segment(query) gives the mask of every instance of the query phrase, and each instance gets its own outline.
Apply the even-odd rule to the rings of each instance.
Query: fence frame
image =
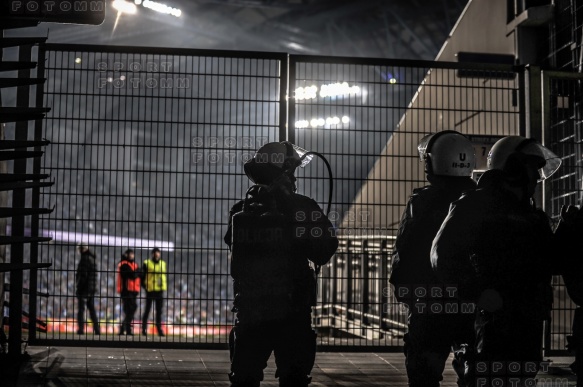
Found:
[[[517,75],[518,93],[518,114],[521,134],[529,134],[536,135],[539,128],[544,142],[548,134],[544,129],[548,119],[548,103],[545,92],[549,77],[563,75],[569,78],[583,79],[583,75],[567,73],[542,71],[537,67],[487,64],[394,59],[313,56],[303,55],[289,55],[285,53],[190,49],[68,44],[42,44],[39,48],[39,60],[38,77],[44,77],[47,51],[65,51],[176,55],[203,56],[244,59],[263,59],[276,60],[280,62],[279,119],[279,139],[295,142],[296,105],[293,93],[296,88],[296,69],[299,62],[367,65],[438,68],[455,70],[498,71],[511,71]],[[33,345],[65,345],[69,346],[134,347],[221,349],[229,348],[226,343],[154,342],[130,341],[126,342],[112,341],[39,339],[32,328],[29,332],[29,343]],[[318,351],[377,351],[392,352],[401,350],[400,346],[369,346],[319,345]],[[386,240],[381,245],[382,254],[380,275],[388,277],[388,271],[383,262],[390,260],[386,252],[390,247]],[[36,303],[36,295],[30,294],[30,326],[34,328],[37,318]],[[31,246],[30,262],[34,263],[38,262],[38,242]],[[35,140],[41,140],[43,125],[42,121],[37,121],[35,132]],[[37,269],[31,271],[31,289],[37,289]],[[41,104],[44,100],[44,87],[37,87],[37,103]],[[39,216],[35,215],[31,220],[32,232],[38,232]],[[40,203],[40,188],[33,190],[33,203]],[[34,173],[40,173],[41,162],[34,162]],[[381,311],[381,330],[385,325],[385,312]],[[336,295],[337,285],[333,282],[331,292]],[[352,263],[348,252],[346,258],[349,268]],[[366,250],[366,241],[362,246],[362,251]],[[543,193],[543,204],[548,196]],[[346,305],[350,307],[350,296]],[[549,187],[545,185],[545,193]],[[323,308],[328,306],[318,305]]]

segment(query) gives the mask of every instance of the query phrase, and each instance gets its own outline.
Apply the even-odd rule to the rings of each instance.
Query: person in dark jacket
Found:
[[[476,342],[472,352],[467,353],[467,383],[472,386],[511,386],[534,382],[534,378],[542,365],[543,322],[549,318],[552,302],[551,275],[559,270],[554,265],[560,255],[561,247],[552,231],[548,217],[543,211],[536,208],[532,199],[538,181],[551,175],[560,166],[560,159],[534,140],[512,135],[500,140],[493,146],[488,159],[489,170],[480,178],[477,190],[469,192],[452,204],[448,215],[434,240],[432,248],[432,263],[443,282],[456,285],[462,298],[474,301],[477,306],[475,326]]]
[[[229,376],[233,387],[257,387],[263,379],[263,371],[272,352],[276,355],[277,375],[281,387],[305,387],[311,382],[310,374],[315,361],[316,335],[311,325],[311,308],[316,302],[316,277],[310,261],[317,266],[326,264],[337,250],[338,242],[331,223],[314,200],[296,193],[294,171],[301,161],[297,148],[288,142],[266,144],[258,150],[254,158],[245,164],[245,173],[256,185],[249,190],[246,199],[235,204],[229,213],[229,227],[224,239],[232,252],[231,275],[234,281],[235,297],[233,311],[237,313],[237,321],[231,333],[231,372]]]
[[[120,335],[133,335],[131,324],[132,324],[137,307],[137,297],[140,291],[140,277],[141,273],[138,265],[134,260],[134,251],[130,249],[127,249],[122,256],[121,262],[119,262],[117,270],[117,291],[120,295],[124,317],[120,329]]]
[[[78,310],[77,317],[78,327],[77,334],[84,334],[85,330],[85,308],[87,306],[93,326],[94,334],[100,335],[100,328],[98,319],[94,304],[94,298],[97,286],[97,276],[96,257],[89,249],[87,245],[83,244],[79,244],[78,249],[81,257],[77,267],[76,276],[76,294],[78,302]]]
[[[448,212],[450,203],[458,199],[463,192],[475,188],[475,183],[471,178],[475,163],[474,149],[470,141],[463,135],[455,131],[445,131],[423,137],[418,147],[421,159],[424,163],[429,185],[415,190],[411,196],[402,217],[394,248],[394,256],[390,280],[394,288],[394,293],[398,300],[408,305],[408,332],[405,337],[406,368],[410,387],[439,387],[443,372],[452,348],[459,350],[463,344],[473,344],[473,314],[461,312],[455,294],[448,297],[443,285],[432,270],[430,257],[432,242]],[[435,311],[435,304],[442,306],[448,301],[458,309],[450,309],[447,314],[441,309]],[[454,367],[461,376],[459,385],[463,385],[463,372],[454,361]]]

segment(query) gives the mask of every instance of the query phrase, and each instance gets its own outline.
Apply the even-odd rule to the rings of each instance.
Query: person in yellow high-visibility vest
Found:
[[[167,263],[161,259],[161,252],[159,248],[153,248],[151,254],[151,258],[144,261],[142,271],[143,274],[142,285],[146,291],[146,303],[142,319],[142,334],[147,336],[147,329],[148,319],[153,302],[155,302],[155,319],[157,330],[159,336],[165,336],[162,327],[162,313],[164,297],[164,293],[167,289]]]

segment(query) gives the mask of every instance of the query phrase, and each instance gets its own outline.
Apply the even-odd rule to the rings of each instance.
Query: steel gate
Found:
[[[39,260],[55,262],[49,270],[39,271],[38,287],[52,296],[38,301],[37,317],[48,322],[48,333],[37,333],[32,342],[126,345],[214,346],[225,344],[233,321],[231,310],[232,291],[226,247],[222,241],[229,207],[244,196],[249,182],[242,172],[242,163],[259,145],[285,137],[285,101],[287,56],[282,54],[133,48],[46,45],[45,73],[48,81],[44,91],[46,104],[53,109],[45,121],[45,135],[51,142],[40,170],[51,174],[57,184],[41,192],[42,202],[57,206],[52,215],[40,218],[40,233],[52,237],[54,242],[39,247]],[[158,339],[151,328],[148,338],[138,334],[144,299],[139,299],[133,337],[119,336],[120,302],[115,287],[117,264],[125,248],[134,248],[138,264],[147,259],[153,247],[159,247],[168,266],[168,289],[163,311],[166,337]],[[77,335],[75,321],[79,308],[75,294],[76,244],[87,243],[97,256],[99,276],[95,301],[102,335],[93,335],[91,325],[87,326],[85,335]]]
[[[563,163],[557,173],[552,176],[546,187],[545,211],[558,223],[561,207],[565,205],[582,205],[583,185],[582,155],[583,131],[581,126],[583,121],[582,89],[583,75],[579,73],[572,73],[553,71],[542,71],[542,126],[545,130],[542,137],[551,150],[562,157]],[[552,315],[552,322],[547,331],[545,344],[549,354],[564,352],[567,344],[566,337],[572,333],[572,323],[576,306],[568,296],[565,285],[560,277],[554,277],[553,282],[555,297]]]
[[[520,70],[511,66],[489,66],[470,64],[361,58],[336,58],[305,56],[290,56],[290,93],[294,93],[289,108],[289,125],[294,127],[293,139],[300,147],[322,151],[333,166],[335,189],[331,217],[338,229],[341,243],[335,258],[323,268],[320,286],[320,303],[316,309],[315,325],[319,328],[319,345],[328,348],[356,348],[374,350],[395,350],[401,346],[406,326],[406,309],[394,301],[388,281],[391,264],[392,247],[401,215],[412,190],[425,184],[423,166],[419,161],[416,147],[421,137],[431,132],[452,129],[474,136],[476,151],[481,153],[480,167],[484,168],[486,151],[494,140],[504,135],[518,134],[521,120],[520,109]],[[328,190],[324,164],[308,166],[299,176],[303,192],[322,203],[326,203]]]
[[[307,149],[322,152],[332,164],[335,182],[331,219],[339,231],[341,246],[335,257],[322,271],[314,323],[319,331],[320,349],[365,350],[395,350],[401,345],[406,313],[393,299],[387,280],[391,265],[392,246],[399,219],[411,191],[424,183],[423,169],[416,154],[416,144],[424,134],[452,128],[472,136],[482,168],[490,144],[501,136],[519,133],[527,120],[524,69],[507,66],[420,61],[290,56],[282,54],[101,46],[47,45],[40,50],[45,67],[44,105],[52,108],[45,121],[44,135],[51,143],[38,172],[50,173],[57,184],[41,192],[41,206],[57,208],[52,214],[40,217],[40,233],[54,238],[52,243],[39,245],[38,261],[54,261],[52,268],[38,271],[37,287],[51,296],[39,299],[31,317],[48,321],[47,333],[30,332],[29,342],[37,344],[97,345],[108,346],[225,347],[233,318],[230,308],[232,296],[227,249],[222,241],[229,207],[242,197],[249,184],[240,165],[264,142],[288,139]],[[115,268],[123,250],[133,246],[140,264],[154,245],[163,248],[162,257],[169,262],[169,289],[163,313],[167,337],[117,336],[121,307],[115,289]],[[74,249],[78,242],[88,243],[98,256],[100,291],[96,298],[103,334],[75,335],[76,301],[73,279],[78,258]],[[324,165],[316,159],[299,173],[299,192],[314,197],[324,208],[328,197],[327,174]],[[134,323],[139,326],[140,308]]]

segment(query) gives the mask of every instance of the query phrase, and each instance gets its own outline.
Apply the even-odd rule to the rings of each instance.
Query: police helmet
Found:
[[[287,141],[275,142],[268,143],[259,148],[253,157],[244,164],[244,171],[251,181],[257,184],[269,184],[284,173],[293,175],[298,166],[305,166],[311,159],[310,154],[306,157],[302,158],[307,151]]]
[[[470,177],[475,167],[475,155],[473,146],[469,139],[457,131],[448,130],[428,135],[422,138],[418,146],[418,150],[421,161],[426,162],[426,171],[428,174],[457,177]]]
[[[539,181],[543,181],[552,175],[561,166],[561,159],[554,153],[534,139],[517,136],[509,136],[501,139],[496,142],[489,153],[488,158],[488,169],[502,170],[508,173],[518,168],[516,164],[531,165],[538,169],[539,173]]]

